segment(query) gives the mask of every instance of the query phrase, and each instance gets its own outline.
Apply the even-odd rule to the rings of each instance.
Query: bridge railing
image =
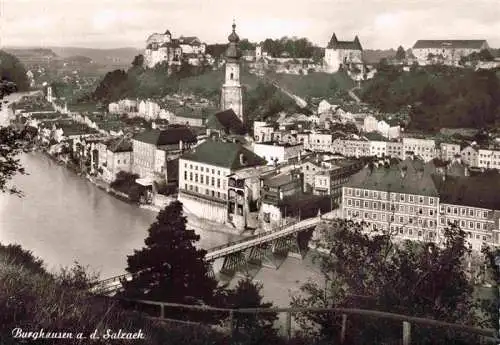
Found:
[[[284,333],[289,340],[292,336],[293,332],[292,325],[292,319],[298,315],[306,313],[311,314],[327,313],[337,317],[338,322],[331,326],[340,328],[339,343],[343,344],[348,336],[347,331],[353,329],[348,325],[349,317],[357,317],[377,319],[389,321],[399,322],[402,330],[401,344],[406,345],[410,345],[412,329],[414,327],[442,328],[454,331],[454,334],[459,333],[480,336],[482,341],[487,340],[494,340],[497,335],[497,330],[486,328],[480,328],[468,325],[451,323],[433,319],[412,316],[373,310],[350,308],[325,308],[315,307],[293,308],[244,308],[238,309],[220,308],[203,305],[190,305],[143,300],[119,299],[123,301],[135,304],[137,310],[137,305],[142,305],[146,307],[157,307],[157,316],[146,316],[149,318],[160,321],[204,325],[215,325],[207,322],[187,320],[182,320],[169,318],[168,311],[173,309],[179,309],[211,313],[219,316],[217,320],[221,320],[219,315],[223,314],[228,316],[223,323],[223,327],[227,329],[232,333],[234,331],[235,319],[238,314],[263,314],[270,313],[285,314]]]
[[[280,231],[306,221],[315,219],[318,217],[314,217],[301,220],[296,220],[281,226],[275,229],[251,236],[235,241],[227,243],[223,245],[217,246],[212,248],[207,251],[207,255],[211,254],[217,251],[237,245],[243,243],[253,240],[265,237],[276,233]],[[119,284],[122,279],[128,279],[133,276],[130,274],[124,274],[112,277],[98,281],[91,291],[101,291],[108,290],[107,287],[114,283]],[[111,292],[115,290],[110,289]]]
[[[286,224],[274,229],[251,236],[246,237],[239,240],[227,243],[226,244],[214,247],[207,251],[207,254],[209,254],[219,250],[233,246],[242,243],[267,236],[275,233],[295,225],[301,222],[304,222],[308,220],[314,219],[315,217],[311,218],[309,218],[301,220],[296,220]]]

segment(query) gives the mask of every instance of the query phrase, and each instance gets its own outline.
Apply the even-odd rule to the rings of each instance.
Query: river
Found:
[[[102,278],[123,274],[126,266],[126,256],[132,254],[134,249],[143,248],[148,227],[155,219],[156,213],[126,203],[116,199],[66,168],[56,163],[41,153],[30,153],[21,155],[21,162],[29,175],[17,175],[12,182],[26,194],[23,198],[0,193],[0,242],[4,244],[17,243],[44,260],[49,270],[56,271],[63,267],[71,266],[76,261],[88,267],[92,271],[100,274]],[[255,280],[264,283],[263,292],[265,299],[281,306],[289,305],[289,291],[295,291],[309,276],[309,271],[312,267],[309,258],[303,262],[294,258],[289,258],[284,261],[279,269],[262,268],[255,276]],[[196,229],[201,238],[198,246],[207,249],[237,239],[239,236],[218,232]]]

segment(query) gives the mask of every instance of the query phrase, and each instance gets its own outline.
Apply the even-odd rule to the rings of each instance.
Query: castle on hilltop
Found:
[[[362,55],[363,50],[358,37],[356,35],[353,41],[339,41],[334,32],[325,50],[324,61],[326,72],[331,73],[337,72],[342,67],[346,67],[348,68],[352,65],[362,65],[363,62]]]
[[[180,66],[183,60],[187,60],[189,64],[195,65],[199,64],[204,57],[206,48],[206,44],[200,41],[200,39],[196,37],[186,37],[172,38],[172,33],[168,30],[162,34],[154,33],[148,37],[144,54],[144,67],[148,68],[152,68],[158,64],[163,62],[167,62],[169,66]]]

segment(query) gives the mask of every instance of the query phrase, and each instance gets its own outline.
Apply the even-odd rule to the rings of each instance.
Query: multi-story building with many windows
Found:
[[[137,134],[132,140],[133,155],[132,158],[132,172],[143,178],[153,178],[157,176],[165,176],[166,161],[177,158],[181,155],[183,151],[188,149],[196,143],[197,139],[195,134],[188,127],[182,126],[171,126],[163,130],[154,129]]]
[[[243,168],[266,165],[266,161],[238,143],[207,140],[184,155],[179,160],[179,201],[183,202],[187,211],[203,218],[223,223],[228,220],[228,176]]]
[[[397,239],[405,239],[440,242],[443,238],[443,229],[453,222],[466,232],[468,241],[472,249],[479,250],[485,245],[500,245],[499,235],[500,204],[497,200],[500,189],[498,176],[483,175],[471,177],[450,175],[445,172],[438,174],[433,164],[424,164],[421,160],[409,158],[397,165],[391,165],[387,163],[365,168],[353,177],[343,188],[342,205],[343,218],[366,222],[369,229],[389,231]]]

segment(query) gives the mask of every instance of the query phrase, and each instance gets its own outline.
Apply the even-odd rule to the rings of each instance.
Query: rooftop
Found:
[[[263,165],[267,163],[264,159],[247,149],[242,145],[238,143],[222,142],[210,140],[207,140],[180,158],[221,167],[228,168],[232,170],[238,170],[244,168]]]
[[[197,141],[196,136],[191,129],[185,126],[171,126],[166,129],[162,130],[155,129],[146,131],[138,134],[133,139],[158,146],[165,145],[179,144],[180,141],[187,143],[193,143]]]
[[[490,172],[468,177],[460,176],[445,176],[433,175],[433,179],[439,193],[442,203],[475,207],[487,209],[500,210],[500,198],[497,197],[500,195],[500,175],[496,172]]]
[[[348,187],[361,188],[365,189],[417,195],[438,196],[437,190],[433,182],[430,172],[426,169],[423,161],[419,159],[413,159],[409,158],[398,164],[388,164],[372,167],[368,165],[356,174],[352,176],[351,180],[345,185]]]

